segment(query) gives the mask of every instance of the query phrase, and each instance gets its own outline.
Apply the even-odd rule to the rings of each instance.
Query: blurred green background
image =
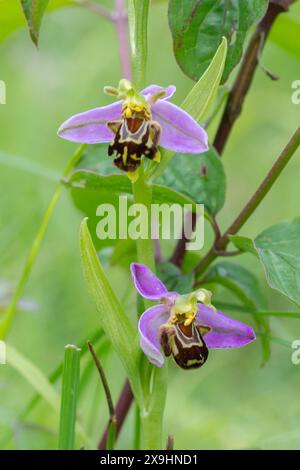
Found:
[[[55,132],[63,120],[75,113],[107,103],[111,100],[101,92],[104,85],[116,85],[120,77],[118,48],[114,27],[105,20],[78,7],[65,7],[46,15],[43,22],[39,50],[34,47],[25,28],[17,29],[0,44],[0,79],[7,83],[7,105],[0,105],[0,253],[1,279],[16,281],[55,185],[76,146],[57,137]],[[299,448],[300,436],[300,368],[291,363],[291,348],[273,344],[271,360],[260,369],[261,349],[258,341],[241,350],[211,352],[210,359],[202,370],[184,372],[170,364],[170,379],[164,431],[175,436],[175,448],[192,449]],[[56,209],[25,293],[38,304],[36,311],[19,313],[7,340],[32,361],[47,375],[62,361],[64,344],[78,343],[98,328],[98,315],[88,297],[82,275],[79,256],[78,229],[82,216],[73,206],[66,190]],[[262,63],[281,79],[273,83],[259,67],[252,88],[247,98],[242,117],[238,120],[226,149],[223,161],[227,177],[227,202],[219,217],[220,224],[224,229],[254,190],[299,124],[300,105],[293,105],[291,83],[300,78],[300,55],[287,53],[270,39],[263,54]],[[58,418],[43,401],[25,421],[19,419],[19,414],[35,392],[9,365],[1,365],[0,372],[0,448],[36,449],[57,447]],[[167,3],[153,1],[150,13],[147,83],[172,84],[178,86],[174,102],[179,104],[193,84],[180,70],[174,59],[167,19]],[[300,215],[299,200],[300,153],[298,152],[270,193],[241,232],[248,236],[254,236],[269,225]],[[79,402],[79,415],[96,445],[107,417],[107,408],[96,371],[91,371],[88,386]],[[111,265],[107,272],[128,312],[134,316],[134,294],[128,271]],[[296,310],[294,306],[266,285],[261,266],[251,255],[244,255],[238,260],[256,273],[267,296],[269,308]],[[300,321],[271,319],[272,333],[289,341],[300,338]],[[115,400],[125,375],[117,358],[112,354],[104,363]],[[118,442],[118,448],[132,448],[132,411]],[[25,24],[17,0],[9,0],[17,12],[20,24]],[[274,37],[283,33],[284,19],[278,18]],[[300,21],[299,1],[288,15]],[[225,300],[232,300],[226,292],[218,290]],[[213,137],[217,119],[208,131]],[[113,1],[101,2],[112,8]],[[252,320],[244,315],[242,320]]]

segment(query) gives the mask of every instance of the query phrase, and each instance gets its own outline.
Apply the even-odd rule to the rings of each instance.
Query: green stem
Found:
[[[22,273],[18,282],[10,303],[5,312],[0,324],[0,339],[5,338],[11,326],[16,313],[18,304],[30,276],[32,268],[37,256],[47,228],[52,215],[53,211],[56,206],[61,194],[64,183],[64,179],[68,177],[73,168],[80,158],[84,150],[85,146],[80,146],[71,159],[66,168],[63,174],[63,178],[57,184],[52,197],[44,215],[43,219],[27,257]]]
[[[167,371],[166,367],[159,369],[148,362],[147,358],[143,358],[141,364],[141,380],[143,384],[145,405],[143,410],[141,410],[141,434],[142,444],[144,449],[161,449],[162,443],[162,427],[165,402],[167,385]],[[141,216],[147,219],[140,222],[148,225],[148,233],[151,233],[151,212],[152,190],[151,185],[147,183],[142,166],[139,171],[139,178],[133,185],[134,204],[142,204],[146,209],[146,211],[141,211]],[[139,262],[146,265],[153,271],[155,271],[154,244],[151,235],[144,239],[137,239],[137,257]],[[144,304],[145,308],[149,308],[153,304],[144,298]]]
[[[129,32],[130,38],[133,81],[137,90],[141,90],[145,84],[147,56],[147,35],[149,3],[149,0],[129,0],[128,5]]]
[[[145,215],[145,219],[140,222],[148,226],[148,233],[151,233],[151,211],[152,193],[152,189],[151,185],[147,183],[142,167],[139,172],[139,177],[137,181],[133,184],[133,188],[134,202],[137,204],[142,204],[146,208],[147,214],[142,210],[141,216]],[[148,266],[151,270],[155,271],[154,246],[151,236],[144,239],[141,238],[137,240],[137,255],[139,262]]]
[[[138,406],[136,404],[135,406],[134,415],[135,413],[134,420],[135,421],[134,428],[133,448],[134,450],[138,450],[141,448],[140,443],[140,428],[141,424],[140,411]]]
[[[162,449],[162,428],[167,386],[167,368],[164,367],[160,369],[150,364],[144,356],[141,360],[140,371],[141,381],[143,386],[144,404],[143,409],[140,409],[141,421],[141,438],[143,449]],[[141,89],[145,86],[145,82],[147,55],[147,27],[149,4],[149,0],[129,0],[128,7],[129,30],[130,36],[133,77],[133,81],[137,90]],[[133,183],[133,192],[135,204],[142,204],[146,210],[141,210],[141,218],[146,219],[141,221],[143,225],[147,222],[148,232],[146,239],[141,238],[137,240],[137,257],[139,262],[148,266],[151,270],[155,271],[154,245],[150,235],[151,231],[151,214],[152,188],[146,179],[143,166],[141,166],[138,173],[138,177],[137,181]],[[144,303],[146,308],[150,307],[151,303],[145,299]]]

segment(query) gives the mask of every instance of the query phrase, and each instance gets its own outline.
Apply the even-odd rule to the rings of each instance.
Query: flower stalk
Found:
[[[149,9],[149,0],[129,0],[128,5],[129,32],[131,49],[132,65],[132,70],[133,80],[138,90],[144,88],[146,74],[147,54],[148,13]]]

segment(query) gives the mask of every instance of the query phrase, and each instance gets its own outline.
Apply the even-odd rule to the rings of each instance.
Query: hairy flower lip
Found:
[[[161,127],[161,134],[159,145],[175,152],[190,153],[201,153],[208,150],[208,139],[205,130],[187,113],[180,108],[173,104],[168,102],[175,92],[176,88],[173,84],[165,88],[157,85],[151,85],[140,92],[151,105],[152,120],[157,122]],[[114,137],[113,133],[107,126],[107,122],[114,121],[120,119],[122,112],[122,101],[118,101],[114,103],[103,107],[95,108],[72,116],[61,125],[58,131],[59,137],[75,142],[88,144],[105,143],[110,142]],[[154,94],[165,92],[165,95],[153,104],[151,104],[151,98]]]
[[[161,351],[159,332],[161,326],[169,322],[172,307],[179,296],[176,292],[169,292],[160,279],[145,265],[138,263],[132,263],[130,267],[132,279],[137,290],[142,296],[150,300],[162,302],[149,308],[142,314],[139,321],[140,345],[150,362],[161,368],[164,363],[164,357]],[[244,346],[255,340],[256,338],[254,330],[249,326],[239,321],[229,317],[218,311],[214,312],[211,308],[198,303],[195,325],[203,325],[210,328],[210,331],[205,334],[205,340],[206,346],[210,349],[219,349],[236,348]]]

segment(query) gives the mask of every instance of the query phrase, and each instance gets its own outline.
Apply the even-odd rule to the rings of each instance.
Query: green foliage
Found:
[[[35,45],[38,45],[39,32],[42,19],[49,2],[49,0],[21,0],[21,3],[25,17],[27,21],[31,38]]]
[[[263,309],[266,307],[266,300],[264,297],[261,287],[257,278],[248,270],[239,264],[231,261],[222,261],[214,265],[208,272],[205,278],[205,282],[217,282],[232,290],[242,303],[250,308]]]
[[[222,285],[233,292],[236,297],[247,307],[254,312],[253,316],[260,330],[265,334],[261,336],[263,352],[262,365],[266,363],[270,356],[270,344],[267,336],[269,333],[269,327],[267,319],[260,317],[259,313],[255,313],[260,309],[264,309],[266,306],[266,300],[261,289],[259,282],[253,273],[237,263],[227,261],[223,261],[216,264],[209,270],[205,278],[205,282],[221,284]]]
[[[252,239],[244,236],[234,235],[229,235],[229,238],[236,248],[242,252],[247,252],[251,253],[257,257],[257,253]]]
[[[169,7],[169,23],[173,38],[174,53],[178,63],[182,69],[190,78],[197,80],[205,71],[213,57],[219,45],[221,37],[225,36],[228,41],[228,52],[222,82],[226,81],[230,73],[241,58],[244,44],[249,28],[262,16],[266,9],[268,0],[232,0],[228,1],[222,0],[204,0],[200,2],[196,0],[189,1],[183,0],[170,0]]]
[[[192,291],[193,289],[194,275],[192,271],[188,273],[183,274],[179,268],[173,264],[169,262],[165,262],[158,264],[157,271],[158,276],[163,282],[169,291],[174,291],[180,294],[186,294]]]
[[[12,89],[18,90],[18,99],[10,99],[8,107],[3,107],[2,150],[19,154],[19,161],[9,158],[10,167],[1,168],[2,195],[0,253],[4,276],[17,279],[19,262],[39,222],[51,189],[51,183],[58,180],[61,166],[73,144],[59,142],[54,135],[58,124],[67,114],[82,110],[99,98],[98,92],[107,79],[117,81],[120,75],[114,27],[89,12],[68,10],[48,23],[46,33],[49,40],[37,55],[23,34],[16,34],[3,46],[2,77]],[[212,355],[205,369],[186,374],[171,368],[168,391],[168,409],[164,424],[165,432],[175,432],[177,446],[211,448],[235,446],[239,448],[299,446],[298,432],[291,417],[295,416],[297,367],[288,366],[295,323],[284,319],[299,318],[300,313],[288,311],[290,297],[299,304],[298,281],[298,253],[296,243],[287,234],[287,248],[284,244],[285,232],[277,236],[271,227],[271,248],[266,239],[231,236],[231,241],[240,251],[253,253],[261,259],[271,286],[286,294],[277,306],[278,295],[270,296],[270,310],[265,312],[259,291],[267,289],[237,263],[219,262],[207,275],[232,291],[242,304],[233,309],[227,304],[229,316],[235,311],[262,317],[274,317],[274,330],[282,331],[285,340],[267,333],[262,323],[258,338],[283,345],[286,349],[280,352],[262,373],[256,373],[255,347]],[[47,379],[46,371],[51,370],[60,357],[61,344],[71,334],[81,338],[83,327],[94,327],[94,318],[85,302],[84,289],[78,267],[78,254],[73,243],[79,215],[62,198],[56,217],[44,240],[44,231],[50,219],[49,212],[34,244],[32,253],[16,291],[15,301],[25,288],[33,263],[36,268],[28,293],[38,304],[38,314],[20,313],[10,334],[14,345],[22,339],[22,332],[27,331],[26,355],[34,358],[41,347],[40,368],[8,345],[8,366],[3,368],[1,387],[2,405],[0,411],[1,445],[8,429],[11,437],[2,446],[25,448],[54,448],[57,441],[56,431],[59,415],[59,396],[53,383],[61,378],[61,366]],[[256,157],[258,142],[268,142],[268,154],[277,155],[279,139],[287,139],[290,127],[297,123],[298,108],[290,103],[290,77],[297,77],[299,1],[288,12],[278,16],[269,38],[283,49],[269,48],[266,65],[282,77],[273,87],[264,77],[254,82],[243,125],[236,126],[225,163],[231,182],[230,197],[236,199],[253,190],[253,173],[257,176],[261,168]],[[201,42],[196,47],[180,52],[180,60],[193,67],[192,72],[203,71],[219,45],[213,60],[182,106],[202,123],[211,108],[222,74],[224,81],[238,50],[237,46],[246,30],[203,37],[204,23],[199,29]],[[97,204],[113,201],[115,205],[119,194],[126,194],[130,205],[134,201],[130,182],[113,167],[105,146],[89,146],[86,159],[78,170],[92,170],[98,173],[97,182],[88,178],[87,187],[79,186],[86,176],[84,171],[73,174],[69,185],[74,202],[88,218],[91,235],[95,233]],[[183,203],[205,199],[211,213],[216,213],[223,206],[224,198],[212,182],[197,177],[201,163],[198,156],[174,156],[180,188],[153,185],[154,201],[172,203],[174,199]],[[142,425],[143,446],[159,446],[166,388],[166,369],[153,368],[144,356],[139,356],[136,375],[141,377],[143,408],[138,410],[138,424]],[[169,41],[161,41],[167,27],[165,4],[152,1],[149,83],[170,84],[170,76],[180,95],[186,88],[187,82],[170,56]],[[95,447],[106,415],[99,412],[103,398],[90,379],[90,364],[85,357],[80,388],[82,392],[79,411],[93,440],[92,446],[87,438],[78,443]],[[273,203],[265,217],[273,220],[278,207],[291,213],[297,210],[296,181],[299,164],[296,159],[294,171],[283,176],[282,186],[273,189]],[[113,286],[126,276],[120,266],[128,268],[129,261],[137,260],[136,246],[133,240],[120,240],[114,245],[109,268],[109,278]],[[1,0],[0,41],[25,23],[20,0]],[[166,261],[157,271],[168,287],[184,292],[191,289],[193,275],[180,274],[178,269]],[[120,384],[119,363],[110,350],[106,332],[100,356],[109,357],[113,390],[118,391]],[[146,45],[146,23],[141,20],[135,34],[135,44],[142,47],[138,53],[145,69]],[[129,418],[118,446],[131,446],[133,431]],[[200,258],[200,253],[188,252],[184,262],[184,272],[191,271]],[[153,164],[156,177],[166,166],[173,153],[164,152],[162,165]],[[60,67],[59,81],[49,80],[47,74],[54,64]],[[27,8],[27,16],[32,22],[34,38],[37,42],[39,24]],[[208,163],[212,165],[210,172],[218,182],[217,157],[211,156]],[[236,215],[235,206],[228,204],[222,222]],[[225,39],[220,45],[222,34],[228,37],[229,51],[224,75]],[[48,11],[72,1],[49,0]],[[26,393],[33,389],[38,393],[25,409]],[[252,216],[250,223],[251,232],[256,233],[261,221]],[[284,419],[278,411],[278,402],[285,403]],[[111,8],[111,0],[94,0],[107,7]],[[2,336],[8,329],[9,321],[0,325]],[[200,48],[200,60],[188,61]],[[234,7],[250,3],[239,1],[226,4]],[[184,182],[181,176],[187,166],[191,169]],[[42,239],[45,247],[35,264]],[[198,189],[201,180],[200,194],[189,183],[194,180]],[[149,2],[131,1],[136,8]],[[140,70],[137,81],[144,81],[144,70]],[[181,0],[185,8],[196,2]],[[272,121],[279,111],[285,118]],[[58,199],[56,194],[50,206],[52,211]],[[185,30],[182,39],[187,40],[191,31]],[[281,187],[289,187],[283,199]],[[51,355],[42,351],[51,347]],[[139,41],[139,27],[144,39]],[[47,273],[47,289],[43,280]],[[178,405],[178,396],[185,399]],[[96,248],[100,247],[99,240],[95,240]],[[283,51],[290,52],[286,60]],[[102,305],[100,320],[104,320]],[[34,138],[28,138],[35,129]],[[15,371],[25,379],[19,379]]]
[[[80,356],[81,350],[75,346],[70,344],[65,346],[64,362],[63,369],[62,384],[61,401],[60,416],[59,437],[58,446],[60,450],[72,450],[74,447],[77,403],[80,373]]]
[[[127,316],[119,302],[108,280],[97,256],[88,228],[86,219],[81,223],[80,236],[80,246],[83,269],[88,289],[96,305],[99,314],[100,324],[110,340],[115,350],[123,364],[131,384],[133,392],[140,406],[142,402],[142,398],[138,370],[139,348],[138,350],[135,332]]]
[[[182,104],[182,108],[188,110],[189,114],[191,114],[197,122],[201,122],[206,118],[215,100],[222,77],[226,60],[227,50],[227,40],[224,36],[218,48],[209,65],[199,80],[195,85]]]
[[[84,170],[79,170],[74,173],[66,184],[71,188],[71,196],[77,208],[89,217],[88,224],[95,244],[98,250],[106,245],[115,244],[115,240],[99,240],[96,236],[96,228],[99,218],[96,214],[97,207],[101,204],[112,204],[116,210],[117,222],[117,231],[118,229],[119,207],[119,197],[126,194],[128,207],[133,203],[132,194],[132,184],[126,175],[116,174],[104,176],[98,173]],[[154,184],[152,188],[153,195],[152,199],[153,203],[178,204],[182,205],[189,204],[194,207],[195,203],[188,195],[179,193],[175,190],[160,184]]]
[[[30,35],[33,42],[38,47],[39,35],[42,20],[49,3],[49,0],[20,0],[22,7],[28,26]],[[53,0],[51,7],[55,8],[72,4],[71,0]],[[18,16],[16,11],[16,22],[11,21],[11,27],[13,28],[18,25]]]
[[[227,52],[227,39],[223,37],[221,43],[201,77],[188,94],[182,104],[182,108],[192,116],[197,122],[201,123],[202,120],[207,117],[207,113],[210,111],[215,99],[223,72],[225,59]],[[165,149],[161,149],[162,159],[160,165],[152,164],[152,172],[150,171],[152,179],[158,178],[165,170],[175,153]]]
[[[226,183],[226,179],[222,163],[216,152],[211,148],[208,152],[197,155],[176,154],[172,160],[172,165],[169,165],[164,173],[160,177],[157,182],[169,187],[173,188],[181,194],[185,195],[193,200],[197,203],[202,203],[211,214],[216,214],[223,206],[225,199]]]
[[[235,236],[231,236],[230,239],[239,250],[254,254],[259,258],[263,266],[267,281],[270,286],[285,295],[296,304],[300,305],[300,279],[299,275],[300,265],[300,250],[299,246],[300,230],[300,219],[298,218],[292,221],[280,223],[268,228],[261,233],[253,240],[247,237]]]
[[[255,238],[254,243],[261,262],[264,268],[268,284],[273,288],[285,295],[299,306],[300,304],[300,246],[299,242],[300,238],[300,217],[290,222],[284,222],[273,226],[265,230]]]

